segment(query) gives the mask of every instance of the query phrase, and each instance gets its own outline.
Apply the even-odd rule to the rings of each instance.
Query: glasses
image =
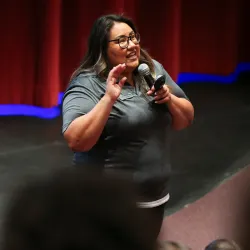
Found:
[[[120,47],[123,49],[127,48],[129,45],[129,40],[131,40],[134,44],[138,45],[136,44],[139,44],[140,40],[140,36],[139,33],[133,33],[135,34],[131,34],[130,36],[121,36],[120,38],[112,40],[109,40],[109,42],[116,41],[118,42]]]

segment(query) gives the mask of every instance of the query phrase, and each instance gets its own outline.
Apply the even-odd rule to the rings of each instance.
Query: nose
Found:
[[[132,40],[128,38],[128,47],[131,48],[132,46],[132,48],[136,46],[136,45]]]

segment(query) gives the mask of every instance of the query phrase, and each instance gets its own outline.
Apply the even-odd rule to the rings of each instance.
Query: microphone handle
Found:
[[[144,77],[150,89],[152,88],[155,82],[154,78],[150,75],[145,75]]]

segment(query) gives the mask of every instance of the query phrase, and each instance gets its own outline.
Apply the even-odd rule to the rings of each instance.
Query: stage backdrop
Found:
[[[23,104],[36,105],[42,107],[51,107],[57,105],[58,99],[58,93],[64,91],[71,73],[78,65],[86,50],[87,38],[94,20],[102,14],[123,12],[133,18],[141,35],[141,45],[149,51],[153,57],[161,62],[173,78],[177,81],[178,74],[184,72],[203,73],[219,75],[227,75],[234,71],[238,63],[250,61],[248,17],[249,4],[247,0],[212,0],[208,1],[192,0],[159,0],[148,2],[144,0],[54,0],[2,0],[0,11],[1,43],[0,82],[1,86],[0,97],[0,104]]]

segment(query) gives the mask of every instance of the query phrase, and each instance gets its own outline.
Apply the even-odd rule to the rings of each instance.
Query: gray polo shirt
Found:
[[[170,148],[171,122],[172,120],[166,104],[155,104],[152,97],[146,95],[146,84],[143,78],[138,73],[134,75],[135,87],[125,84],[118,99],[114,105],[101,136],[95,146],[89,152],[75,152],[73,158],[74,164],[81,166],[92,165],[103,166],[104,172],[121,174],[125,177],[133,178],[141,195],[140,201],[153,201],[164,197],[168,192],[168,180],[170,173],[170,159],[169,152]],[[63,102],[63,124],[62,131],[65,131],[73,120],[89,112],[99,101],[105,93],[106,81],[93,73],[86,73],[78,76],[70,83],[64,95]],[[166,84],[170,86],[173,94],[179,97],[187,98],[185,94],[182,90],[171,78],[160,63],[154,60],[156,76],[160,75],[165,75],[166,79]]]

